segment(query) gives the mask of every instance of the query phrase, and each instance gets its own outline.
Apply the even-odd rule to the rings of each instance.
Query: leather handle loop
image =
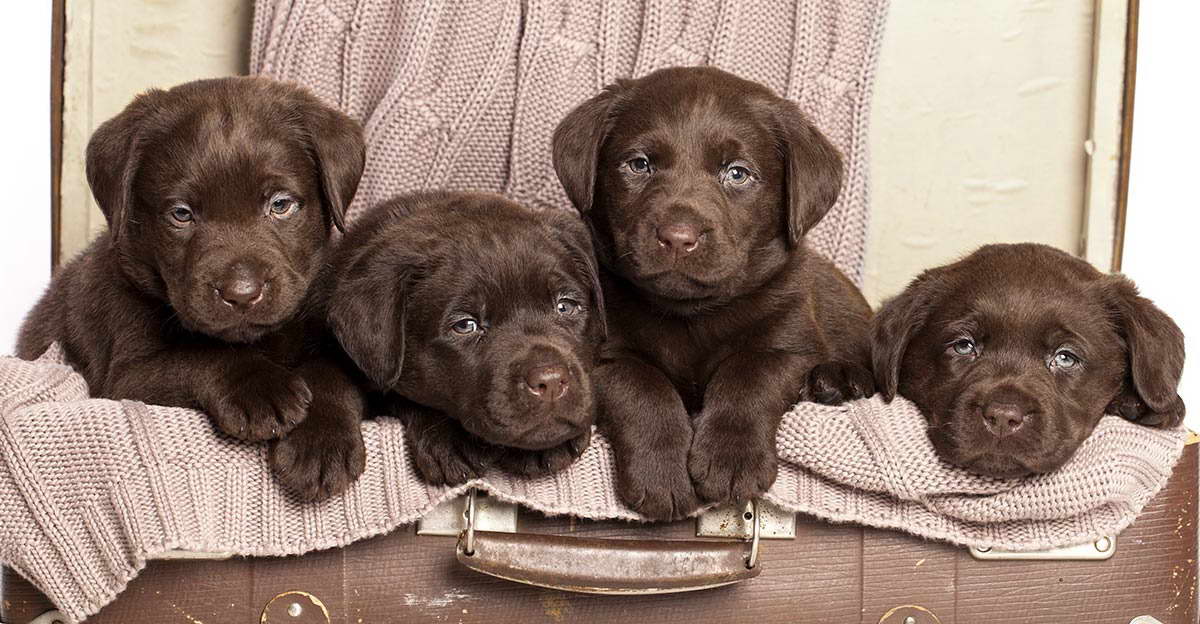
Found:
[[[521,583],[573,592],[620,595],[669,593],[700,590],[731,584],[758,576],[763,565],[748,567],[745,544],[738,542],[683,540],[623,540],[535,534],[519,534],[479,531],[473,533],[473,554],[467,555],[465,530],[460,536],[457,547],[457,559],[467,567],[479,572]]]
[[[700,590],[736,583],[760,575],[758,501],[753,504],[753,533],[748,556],[742,543],[692,540],[616,540],[552,535],[504,533],[476,530],[476,489],[470,489],[464,511],[465,527],[460,534],[456,549],[457,559],[467,567],[479,572],[521,583],[573,592],[619,595],[669,593]]]

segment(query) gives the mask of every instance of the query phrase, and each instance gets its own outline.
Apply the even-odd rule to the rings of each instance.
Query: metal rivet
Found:
[[[991,547],[981,547],[976,549],[977,551],[982,553],[986,553],[991,551]]]
[[[302,614],[303,610],[302,606],[298,603],[294,602],[288,606],[287,613],[292,617],[298,617]]]
[[[1094,544],[1095,548],[1100,552],[1107,552],[1112,547],[1112,543],[1110,539],[1106,536],[1097,540]]]
[[[916,624],[916,620],[913,616],[909,616],[904,619],[903,624]]]

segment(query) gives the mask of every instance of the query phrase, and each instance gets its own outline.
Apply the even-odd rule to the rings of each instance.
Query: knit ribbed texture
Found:
[[[218,434],[204,414],[191,410],[89,398],[83,378],[66,366],[56,345],[36,362],[0,358],[0,560],[34,583],[75,622],[109,603],[152,557],[176,548],[250,555],[291,555],[343,545],[413,522],[441,502],[475,486],[538,511],[597,519],[639,519],[615,497],[612,449],[600,434],[574,465],[559,474],[526,481],[497,472],[457,489],[423,484],[407,455],[402,424],[386,416],[363,424],[368,469],[347,493],[319,504],[304,504],[279,488],[271,476],[264,445],[242,443]],[[1123,530],[1166,482],[1184,444],[1185,431],[1146,428],[1106,416],[1069,463],[1055,473],[1022,480],[996,480],[979,477],[939,462],[924,432],[924,420],[912,404],[900,399],[889,405],[872,398],[837,407],[801,403],[785,416],[778,438],[780,473],[767,498],[784,508],[826,519],[897,529],[958,544],[1028,550],[1085,542]]]
[[[438,188],[501,192],[522,203],[562,209],[571,206],[554,173],[549,155],[554,127],[570,109],[620,77],[636,77],[671,65],[712,65],[762,83],[798,103],[845,156],[846,176],[838,203],[807,238],[811,246],[835,262],[850,278],[860,282],[867,223],[867,130],[872,78],[886,10],[886,0],[778,0],[744,3],[715,0],[470,0],[459,2],[404,0],[257,0],[250,55],[251,72],[307,85],[322,99],[364,123],[368,147],[366,169],[348,218],[399,193]]]

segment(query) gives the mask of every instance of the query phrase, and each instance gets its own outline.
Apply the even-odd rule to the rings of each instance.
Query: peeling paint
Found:
[[[204,624],[204,622],[192,616],[191,614],[177,606],[175,603],[168,603],[171,608],[188,620],[189,624]]]
[[[455,587],[439,596],[429,597],[407,594],[404,595],[404,601],[406,606],[415,607],[422,607],[443,608],[451,605],[459,601],[472,599],[469,594],[463,593]]]
[[[570,604],[566,597],[558,593],[545,593],[540,597],[544,612],[550,619],[556,622],[560,622],[564,621],[564,615],[569,610]]]

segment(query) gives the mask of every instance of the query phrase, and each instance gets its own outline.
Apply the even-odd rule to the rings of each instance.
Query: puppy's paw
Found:
[[[410,446],[413,460],[423,479],[433,485],[459,485],[482,476],[494,461],[494,450],[470,437],[451,423],[443,423],[427,429],[415,431],[410,429]]]
[[[205,408],[221,431],[238,439],[255,442],[276,439],[286,435],[305,419],[312,397],[311,390],[303,379],[285,368],[264,359],[251,365],[232,367],[223,374],[215,388],[210,388],[208,394],[209,400],[203,402]]]
[[[360,429],[356,426],[337,431],[329,431],[329,427],[317,426],[318,418],[309,418],[294,429],[285,437],[273,443],[270,450],[271,467],[276,477],[285,488],[295,493],[304,501],[319,501],[342,493],[347,490],[364,471],[366,463],[366,453]]]
[[[875,394],[874,375],[865,367],[858,364],[834,361],[818,364],[808,374],[803,395],[806,400],[828,405],[836,405],[849,401],[869,397]]]
[[[1122,392],[1107,406],[1106,413],[1115,414],[1131,422],[1149,427],[1164,428],[1173,428],[1178,426],[1183,422],[1186,411],[1182,400],[1177,397],[1173,404],[1165,412],[1156,412],[1143,403],[1137,395],[1131,392]]]
[[[766,442],[752,432],[735,431],[702,423],[698,429],[689,454],[689,471],[697,493],[704,500],[710,502],[745,502],[759,496],[768,490],[775,481],[777,470],[777,460],[774,446]]]
[[[686,466],[686,454],[682,449],[677,453],[657,455],[645,454],[638,457],[617,457],[617,492],[622,501],[633,510],[653,521],[670,521],[686,518],[702,505],[696,494]]]
[[[591,433],[590,428],[586,433],[558,446],[543,450],[535,451],[516,449],[506,449],[498,456],[496,464],[501,470],[524,477],[537,477],[562,471],[571,465],[586,449],[590,443]]]

